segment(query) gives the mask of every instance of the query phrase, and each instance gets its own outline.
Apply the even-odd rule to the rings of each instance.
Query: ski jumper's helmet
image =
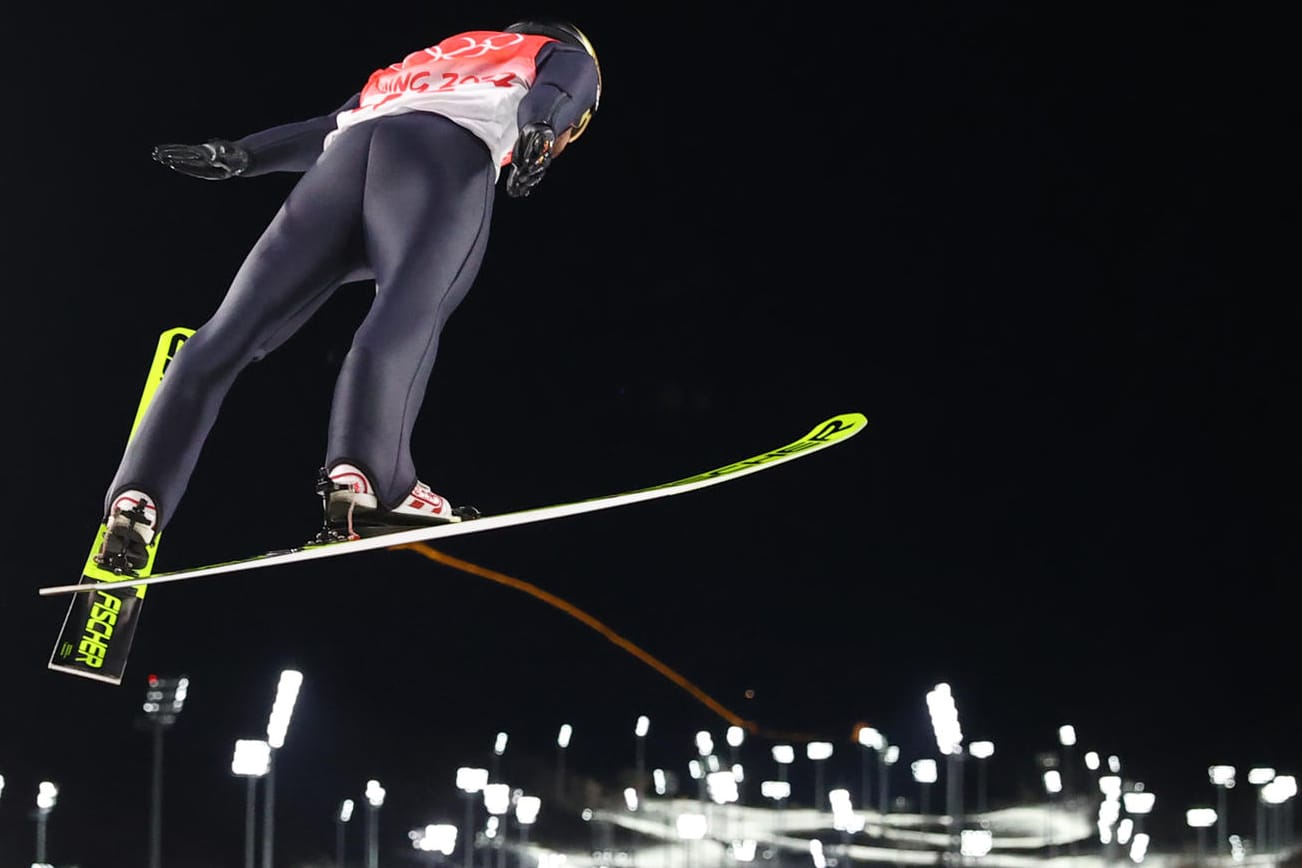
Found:
[[[592,107],[586,111],[572,127],[570,142],[578,139],[583,133],[599,105],[601,93],[601,71],[596,52],[590,41],[580,29],[568,22],[524,20],[516,22],[505,28],[505,32],[517,33],[549,37],[564,43],[582,48],[592,57],[597,70],[598,77],[596,98]]]

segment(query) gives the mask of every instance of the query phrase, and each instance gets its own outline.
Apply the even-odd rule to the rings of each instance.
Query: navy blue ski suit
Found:
[[[561,42],[538,40],[523,60],[537,71],[507,118],[499,118],[498,154],[474,124],[454,119],[462,108],[421,105],[389,112],[392,88],[411,85],[412,98],[427,97],[398,64],[378,71],[365,88],[329,115],[276,127],[237,140],[252,158],[243,177],[275,172],[304,173],[246,258],[216,311],[180,349],[123,457],[105,499],[105,514],[119,494],[132,488],[154,497],[160,530],[174,515],[223,400],[240,371],[287,341],[344,283],[373,279],[377,292],[342,364],[332,400],[325,467],[348,461],[366,472],[383,507],[393,508],[418,481],[409,445],[445,323],[473,283],[485,253],[497,179],[519,129],[529,122],[547,123],[559,134],[595,106],[599,84],[594,59],[582,49]],[[339,117],[364,110],[369,92],[380,109],[360,122],[343,125]],[[429,61],[417,51],[407,61]],[[484,31],[454,38],[484,37]],[[443,61],[459,53],[445,50]]]

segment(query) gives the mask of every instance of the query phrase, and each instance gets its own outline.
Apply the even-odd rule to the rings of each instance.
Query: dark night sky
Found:
[[[595,515],[452,540],[442,550],[543,587],[597,617],[762,727],[825,734],[842,744],[844,773],[858,774],[848,735],[857,720],[878,724],[910,760],[934,751],[923,696],[939,679],[952,683],[966,734],[996,741],[995,794],[1009,800],[1035,785],[1033,757],[1073,722],[1085,747],[1118,754],[1177,829],[1185,807],[1213,798],[1204,770],[1215,761],[1299,771],[1295,585],[1298,569],[1297,173],[1274,129],[1297,104],[1283,86],[1282,23],[1226,6],[1015,6],[990,3],[870,5],[853,20],[831,4],[735,18],[685,5],[548,7],[581,23],[599,47],[606,84],[600,115],[529,201],[500,198],[486,266],[445,333],[414,449],[425,482],[487,514],[604,494],[682,477],[792,440],[834,412],[863,411],[871,427],[844,446],[706,491]],[[685,765],[693,731],[725,724],[683,691],[577,622],[527,596],[404,553],[376,553],[159,588],[150,594],[124,686],[96,685],[44,669],[67,603],[36,596],[38,587],[75,581],[130,422],[152,343],[164,327],[201,324],[295,178],[285,175],[210,185],[168,172],[148,159],[155,143],[237,136],[335,108],[377,67],[456,30],[506,25],[534,6],[403,3],[333,14],[316,4],[276,4],[281,12],[155,6],[149,14],[99,5],[72,15],[52,3],[33,13],[13,61],[6,144],[10,320],[8,460],[22,482],[11,499],[0,636],[0,862],[29,856],[35,783],[49,777],[64,789],[51,826],[52,856],[91,868],[144,865],[150,741],[131,726],[148,672],[189,675],[192,699],[168,740],[170,866],[238,864],[244,789],[227,772],[234,739],[261,737],[279,670],[301,668],[305,684],[281,763],[278,846],[288,866],[331,851],[333,808],[377,776],[391,791],[383,825],[395,850],[405,828],[459,815],[454,768],[486,761],[497,730],[513,733],[508,759],[550,762],[557,725],[575,724],[572,768],[610,782],[632,762],[634,717],[651,714],[650,762]],[[319,521],[313,492],[333,377],[371,290],[347,286],[309,326],[237,382],[159,557],[158,569],[176,569],[298,543]]]

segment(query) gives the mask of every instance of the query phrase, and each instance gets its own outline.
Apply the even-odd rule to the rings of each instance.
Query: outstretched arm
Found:
[[[238,176],[253,176],[275,172],[303,172],[310,168],[322,152],[325,137],[335,129],[337,114],[357,106],[360,95],[356,94],[332,113],[315,118],[276,126],[244,137],[236,141],[213,139],[201,145],[166,144],[154,148],[155,160],[183,174],[209,180],[223,180]]]
[[[354,94],[348,101],[331,113],[310,119],[277,126],[245,136],[233,143],[249,152],[249,167],[242,175],[253,176],[274,172],[303,172],[310,168],[322,152],[324,139],[336,126],[336,117],[340,113],[357,107],[360,94]]]

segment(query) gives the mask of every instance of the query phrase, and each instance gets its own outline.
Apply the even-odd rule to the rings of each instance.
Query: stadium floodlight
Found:
[[[782,802],[790,797],[791,789],[789,782],[783,781],[763,781],[761,784],[761,795],[772,800]]]
[[[354,809],[354,800],[345,798],[341,803],[336,815],[336,865],[341,867],[345,865],[346,840],[346,832],[347,826],[351,819]]]
[[[246,778],[245,855],[245,868],[253,868],[255,853],[256,796],[256,788],[258,780],[267,774],[270,768],[271,747],[265,740],[236,740],[231,765],[232,774]]]
[[[1046,791],[1051,797],[1057,795],[1062,792],[1063,787],[1062,778],[1060,771],[1056,769],[1049,769],[1043,772],[1043,781]]]
[[[366,848],[367,856],[367,868],[378,868],[378,814],[385,801],[386,791],[378,780],[372,779],[367,781],[364,796],[367,803],[366,826],[367,844]]]
[[[1092,771],[1098,771],[1101,765],[1101,758],[1097,751],[1090,751],[1085,754],[1084,759],[1086,767]]]
[[[1122,798],[1125,810],[1128,814],[1143,816],[1151,813],[1155,803],[1155,794],[1144,791],[1130,791],[1123,794]]]
[[[536,822],[540,810],[541,802],[539,797],[531,795],[522,795],[516,800],[515,809],[515,817],[517,822],[525,826],[529,826]]]
[[[708,830],[708,822],[705,815],[697,813],[683,813],[676,818],[676,829],[679,838],[683,840],[700,840],[704,838]]]
[[[830,742],[820,741],[811,741],[806,746],[806,756],[815,764],[815,798],[814,802],[816,810],[823,810],[826,794],[824,790],[824,772],[825,761],[833,755],[834,748]]]
[[[718,804],[725,804],[737,801],[739,797],[739,792],[736,779],[731,771],[719,771],[710,773],[706,777],[706,787],[711,800]]]
[[[418,850],[425,852],[437,852],[446,856],[451,854],[455,848],[457,837],[457,828],[449,824],[430,824],[419,830],[415,830],[409,834],[413,847]]]
[[[263,833],[263,868],[270,868],[273,864],[274,840],[275,769],[275,751],[283,747],[303,679],[302,673],[288,668],[280,673],[274,698],[266,729],[267,741],[272,751],[269,761],[269,768],[264,778]]]
[[[1268,767],[1254,767],[1249,770],[1248,777],[1249,783],[1255,786],[1260,786],[1270,782],[1276,775],[1275,769]]]
[[[49,781],[41,781],[38,785],[36,800],[37,814],[36,862],[40,864],[46,864],[47,824],[49,815],[57,804],[59,789],[57,785]]]
[[[1186,810],[1186,824],[1192,828],[1206,828],[1216,823],[1217,815],[1215,810],[1210,808],[1201,807]]]
[[[1066,747],[1074,746],[1077,742],[1077,737],[1075,728],[1071,725],[1061,725],[1058,731],[1059,742],[1061,746]]]
[[[473,831],[475,794],[479,793],[488,785],[489,773],[487,769],[472,767],[459,767],[456,772],[456,785],[466,803],[463,833],[463,868],[472,868],[474,845]]]
[[[633,787],[626,787],[623,792],[626,809],[632,812],[636,812],[639,808],[639,799],[637,789]]]
[[[772,746],[771,753],[773,758],[781,767],[790,764],[794,761],[794,748],[790,745],[783,744]]]
[[[941,754],[946,756],[961,752],[963,736],[953,695],[949,684],[941,682],[926,694],[926,702],[938,748]]]

